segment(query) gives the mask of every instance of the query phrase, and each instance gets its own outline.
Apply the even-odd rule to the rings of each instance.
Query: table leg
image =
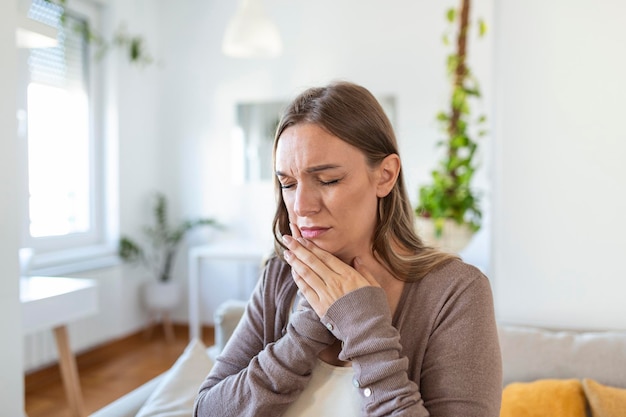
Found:
[[[54,331],[59,357],[59,365],[69,407],[73,417],[84,417],[86,416],[78,373],[75,357],[70,347],[68,334],[66,325],[55,327]]]
[[[175,340],[175,334],[173,329],[173,325],[170,317],[170,313],[166,311],[162,313],[162,319],[165,337],[167,342],[172,344]]]

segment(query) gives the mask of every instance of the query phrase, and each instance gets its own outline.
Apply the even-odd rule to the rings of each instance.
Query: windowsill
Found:
[[[112,267],[122,263],[115,250],[110,247],[103,245],[97,245],[78,249],[66,250],[35,255],[31,259],[30,267],[25,271],[25,275],[33,276],[37,275],[48,276],[59,276],[78,273],[91,270]]]

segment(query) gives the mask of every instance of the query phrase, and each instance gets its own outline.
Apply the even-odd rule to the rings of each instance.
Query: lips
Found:
[[[317,227],[300,227],[300,231],[303,238],[308,239],[312,239],[316,238],[320,236],[328,230],[329,230],[329,228]]]

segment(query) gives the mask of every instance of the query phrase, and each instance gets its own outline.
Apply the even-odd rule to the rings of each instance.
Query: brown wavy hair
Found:
[[[297,96],[286,108],[276,131],[273,148],[274,167],[275,165],[277,143],[285,129],[298,124],[307,123],[315,124],[340,139],[362,151],[370,167],[376,167],[390,154],[399,154],[396,137],[392,125],[378,101],[366,88],[353,83],[343,81],[332,83],[324,87],[309,88]],[[378,200],[378,218],[371,246],[373,255],[386,266],[399,279],[409,281],[420,279],[433,269],[452,259],[456,256],[424,245],[416,233],[414,226],[414,213],[408,197],[401,169],[398,178],[390,193]],[[276,255],[282,257],[285,247],[282,242],[281,236],[290,233],[288,212],[283,199],[279,180],[275,177],[275,185],[277,204],[273,225]]]

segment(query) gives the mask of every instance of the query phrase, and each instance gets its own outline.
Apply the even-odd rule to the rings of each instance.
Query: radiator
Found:
[[[58,357],[56,344],[52,330],[45,330],[24,336],[23,342],[24,344],[23,349],[24,355],[23,362],[24,370],[28,372],[33,371],[48,366],[57,362]]]

